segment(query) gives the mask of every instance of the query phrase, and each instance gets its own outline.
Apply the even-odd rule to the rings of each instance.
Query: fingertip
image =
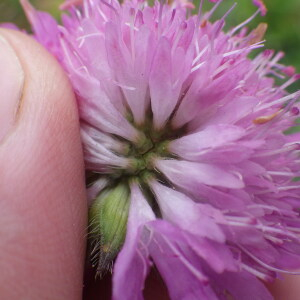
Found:
[[[298,300],[300,297],[300,276],[298,275],[283,275],[281,279],[277,279],[274,283],[269,285],[268,287],[272,293],[274,297],[274,300]]]
[[[70,126],[76,126],[78,130],[78,115],[74,95],[70,84],[67,77],[54,57],[45,50],[42,45],[38,44],[33,38],[17,31],[6,29],[0,29],[0,35],[6,39],[6,40],[14,50],[21,64],[24,74],[24,82],[22,86],[22,92],[19,107],[16,125],[21,123],[20,130],[25,132],[27,124],[30,124],[31,129],[38,124],[39,127],[48,121],[48,117],[53,118],[53,111],[61,118],[67,118],[69,122],[62,121],[64,127],[68,130]],[[58,121],[57,127],[61,125]]]
[[[10,132],[14,125],[23,89],[24,83],[24,71],[16,53],[7,40],[0,34],[0,65],[2,70],[0,73],[0,93],[1,97],[0,114],[0,144]]]
[[[74,95],[68,79],[55,59],[40,45],[31,38],[19,32],[1,29],[0,33],[14,50],[24,71],[24,83],[14,125],[0,145],[0,250],[1,254],[0,267],[1,271],[0,278],[1,292],[2,299],[42,299],[44,294],[50,299],[81,299],[83,266],[85,249],[86,212],[87,208],[85,196],[83,157],[80,140],[78,115]]]

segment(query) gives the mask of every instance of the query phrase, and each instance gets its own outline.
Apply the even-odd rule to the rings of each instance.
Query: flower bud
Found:
[[[110,268],[114,259],[120,250],[125,239],[129,207],[129,199],[130,191],[127,183],[122,182],[114,187],[103,190],[98,196],[90,208],[89,215],[90,235],[91,245],[93,249],[91,254],[91,258],[94,265],[97,265],[97,274],[102,274]]]

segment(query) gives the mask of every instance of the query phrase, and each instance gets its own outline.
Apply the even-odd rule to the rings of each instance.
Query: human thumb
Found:
[[[83,159],[80,141],[78,116],[73,93],[67,78],[53,57],[32,39],[22,33],[6,30],[0,30],[0,271],[0,294],[2,300],[69,299],[81,299],[83,269],[85,248],[86,210]]]

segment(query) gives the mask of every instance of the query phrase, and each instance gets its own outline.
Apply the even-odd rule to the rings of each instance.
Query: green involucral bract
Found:
[[[111,267],[113,259],[115,258],[123,244],[125,239],[127,222],[130,202],[129,199],[130,191],[127,183],[122,182],[112,188],[106,189],[99,194],[90,208],[89,215],[90,233],[91,243],[93,248],[92,251],[92,261],[94,265],[97,264],[97,273],[101,274],[102,272],[107,270]]]

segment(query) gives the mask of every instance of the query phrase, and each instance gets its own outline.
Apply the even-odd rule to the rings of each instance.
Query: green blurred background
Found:
[[[266,37],[266,47],[272,49],[279,50],[283,50],[286,54],[283,62],[288,65],[294,65],[300,73],[300,0],[264,0],[268,9],[268,13],[266,17],[258,17],[248,25],[251,28],[255,28],[261,22],[265,22],[269,25]],[[215,18],[220,17],[235,2],[237,2],[237,6],[227,19],[227,28],[238,24],[246,19],[254,13],[256,9],[252,4],[252,0],[224,0],[220,7],[215,14]],[[13,22],[23,28],[28,28],[28,24],[23,13],[18,0],[0,0],[0,22]],[[58,5],[64,0],[30,0],[37,8],[51,12],[55,17],[59,17]],[[205,9],[208,9],[212,4],[205,0]],[[292,89],[300,88],[300,83],[295,83]]]

